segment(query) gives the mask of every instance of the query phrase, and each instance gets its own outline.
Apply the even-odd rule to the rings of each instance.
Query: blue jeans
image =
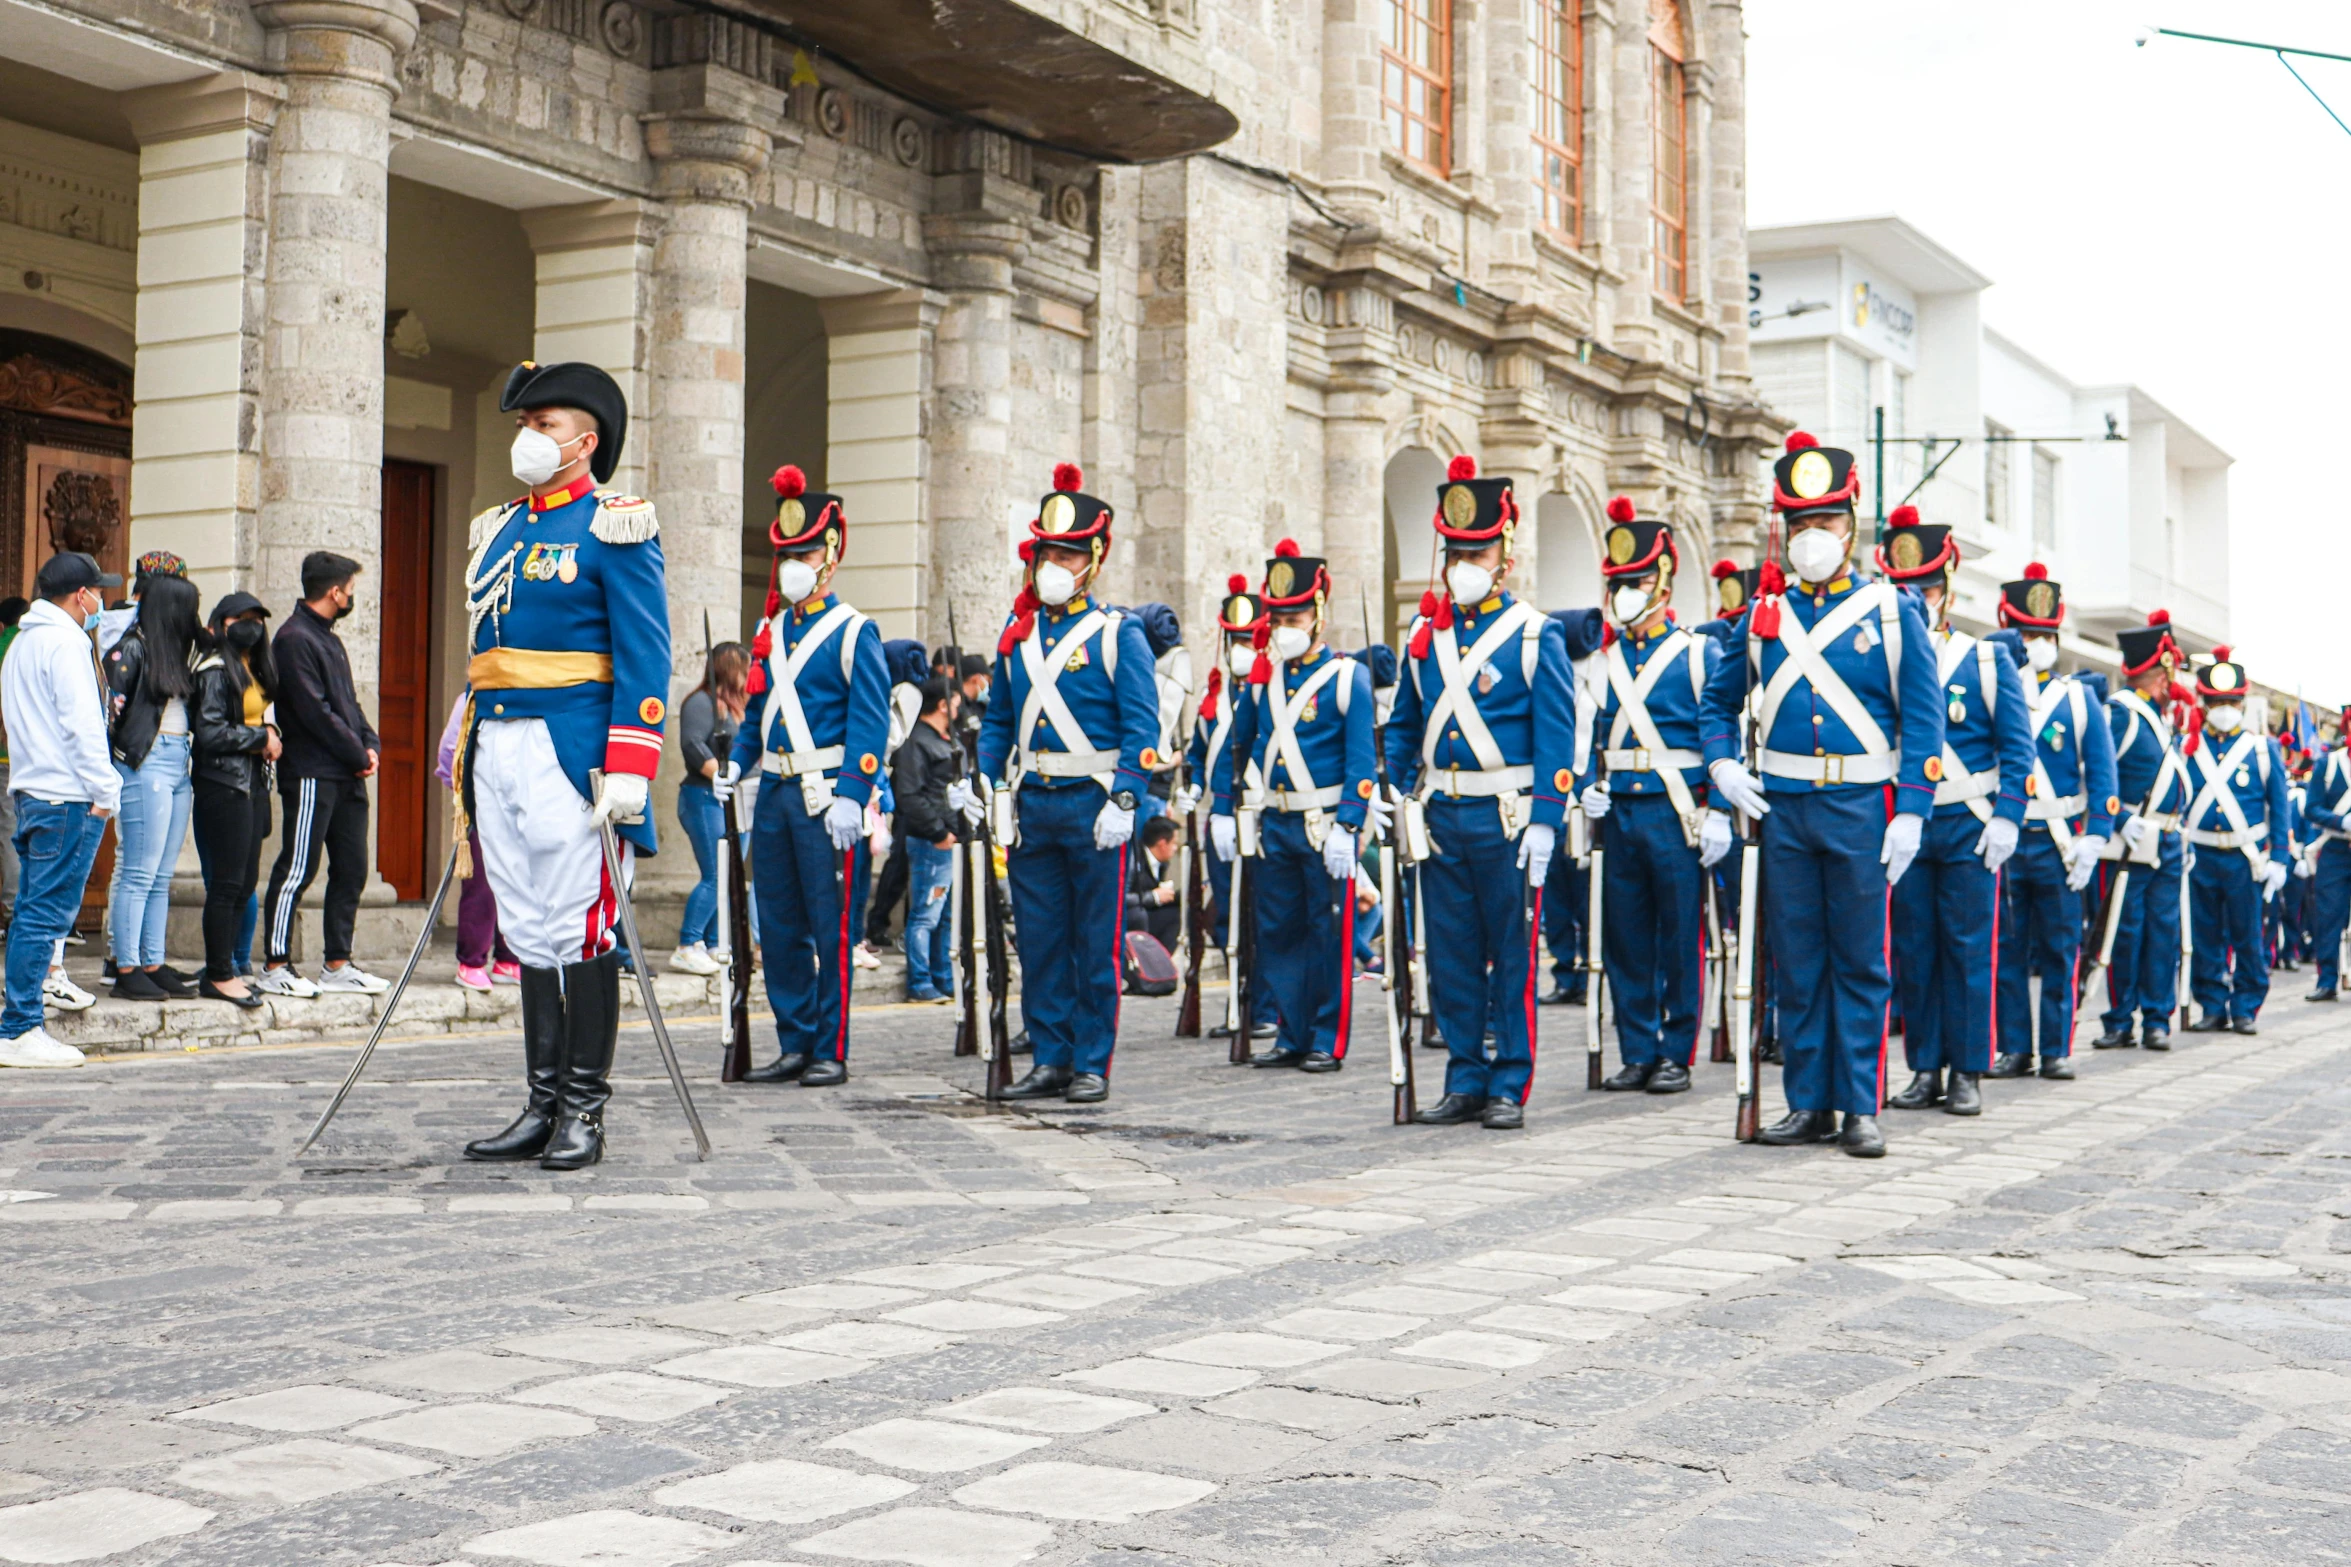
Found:
[[[164,962],[171,876],[188,829],[192,797],[189,738],[181,734],[158,735],[145,761],[136,770],[115,764],[122,781],[121,808],[117,818],[117,857],[110,899],[112,950],[118,967],[151,966]]]
[[[16,794],[16,826],[12,842],[21,866],[15,915],[7,934],[4,1010],[0,1010],[0,1037],[16,1038],[41,1026],[43,1019],[42,988],[57,944],[72,928],[106,823],[83,802],[52,803]]]
[[[678,944],[714,945],[718,939],[718,869],[723,851],[723,810],[710,787],[691,784],[680,784],[676,805],[679,821],[690,842],[700,877],[686,898]]]
[[[908,911],[904,940],[907,963],[907,986],[910,997],[921,999],[951,991],[953,985],[951,950],[953,932],[947,916],[957,850],[916,840],[908,842]]]

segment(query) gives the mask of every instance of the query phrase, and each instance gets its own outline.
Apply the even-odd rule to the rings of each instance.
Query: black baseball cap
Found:
[[[991,673],[991,666],[985,656],[977,653],[967,653],[961,656],[958,667],[959,678],[967,679],[975,675],[987,675]]]
[[[258,612],[266,618],[271,613],[261,599],[249,592],[238,590],[224,595],[212,609],[209,623],[221,623],[247,613]]]
[[[102,572],[95,558],[87,553],[66,551],[54,554],[40,567],[36,577],[36,592],[43,598],[53,598],[88,588],[119,589],[124,581],[119,575]]]

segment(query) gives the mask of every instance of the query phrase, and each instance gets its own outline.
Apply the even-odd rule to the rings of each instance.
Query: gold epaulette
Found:
[[[599,506],[590,531],[599,541],[615,545],[647,542],[658,535],[659,527],[653,502],[633,495],[599,495]]]

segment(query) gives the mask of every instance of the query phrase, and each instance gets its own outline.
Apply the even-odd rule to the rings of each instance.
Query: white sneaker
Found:
[[[266,967],[255,983],[261,993],[297,999],[314,999],[320,994],[320,988],[288,966]]]
[[[860,943],[853,947],[852,960],[854,968],[869,970],[877,970],[881,965],[880,958],[865,943]]]
[[[61,966],[49,970],[43,985],[44,1005],[65,1012],[80,1012],[94,1006],[96,997],[75,984]]]
[[[707,976],[720,973],[720,966],[700,942],[677,947],[668,965],[676,971],[699,976]]]
[[[41,1029],[37,1028],[11,1039],[0,1039],[0,1066],[26,1069],[79,1067],[85,1064],[84,1054],[79,1049],[56,1040]]]
[[[347,961],[342,966],[323,968],[316,987],[322,992],[377,994],[389,991],[390,983],[361,969],[354,963]]]

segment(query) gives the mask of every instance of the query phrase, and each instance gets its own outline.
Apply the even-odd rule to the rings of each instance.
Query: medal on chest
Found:
[[[1090,661],[1085,644],[1081,643],[1070,652],[1063,666],[1065,673],[1073,673],[1086,667]]]
[[[2235,776],[2235,785],[2241,789],[2250,785],[2250,777],[2247,770],[2240,768]]]
[[[575,543],[540,543],[532,543],[519,571],[526,580],[541,581],[556,580],[567,584],[575,581],[578,575],[577,553],[578,547]]]
[[[2064,729],[2062,722],[2052,723],[2045,733],[2045,742],[2052,753],[2062,751]]]
[[[1500,681],[1500,673],[1490,661],[1481,666],[1477,676],[1476,686],[1479,695],[1489,694]]]
[[[1963,688],[1957,684],[1953,684],[1949,688],[1950,696],[1948,715],[1950,721],[1956,723],[1964,721],[1966,714]]]
[[[1854,648],[1857,653],[1866,655],[1877,645],[1880,639],[1874,624],[1866,619],[1855,633]]]
[[[1308,725],[1314,723],[1319,711],[1319,695],[1308,699],[1297,715],[1297,722],[1301,725]]]

